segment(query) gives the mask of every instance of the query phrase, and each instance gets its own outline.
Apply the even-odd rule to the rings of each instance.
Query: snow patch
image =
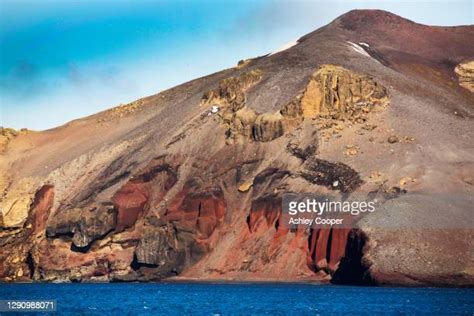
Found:
[[[367,47],[370,47],[369,44],[368,44],[364,42],[359,42],[359,45]]]
[[[289,42],[284,45],[275,51],[274,51],[268,55],[270,56],[286,50],[298,44],[298,40],[294,40],[294,41]]]
[[[346,42],[350,44],[352,49],[358,53],[367,57],[373,58],[364,50],[364,48],[360,46],[359,45],[349,41],[348,42]]]

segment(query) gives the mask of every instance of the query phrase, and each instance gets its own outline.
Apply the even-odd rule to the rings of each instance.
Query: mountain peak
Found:
[[[410,20],[404,18],[393,13],[387,11],[375,9],[363,9],[365,10],[355,9],[357,10],[352,10],[342,15],[334,21],[344,28],[350,30],[356,30],[365,28],[375,26],[379,27],[384,25],[389,26],[399,25],[406,24],[417,24]]]

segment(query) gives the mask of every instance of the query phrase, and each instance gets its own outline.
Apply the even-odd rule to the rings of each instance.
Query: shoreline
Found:
[[[474,289],[474,286],[444,286],[420,284],[415,285],[403,284],[338,284],[313,280],[304,281],[300,280],[272,280],[268,279],[254,280],[240,280],[218,279],[177,278],[169,278],[167,279],[152,281],[139,281],[141,280],[127,281],[115,280],[106,282],[90,280],[78,282],[68,281],[55,282],[45,281],[15,282],[4,282],[0,281],[0,285],[35,284],[119,284],[201,284],[232,285],[246,284],[249,285],[307,285],[319,286],[338,287],[342,288],[347,287],[376,288],[405,288],[409,289],[414,288],[422,288],[445,289],[451,288],[456,289]]]

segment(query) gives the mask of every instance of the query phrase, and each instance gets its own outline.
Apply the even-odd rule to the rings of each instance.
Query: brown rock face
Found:
[[[455,71],[459,79],[459,84],[465,88],[472,92],[474,92],[474,61],[469,61],[471,62],[462,63],[457,66],[456,65]]]
[[[234,113],[226,113],[224,116],[224,123],[226,124],[227,130],[226,135],[229,140],[236,143],[243,143],[248,140],[254,138],[254,124],[257,118],[255,111],[247,107],[243,107],[243,108]]]
[[[244,107],[235,113],[230,113],[225,116],[224,122],[227,127],[227,131],[226,134],[230,143],[243,143],[249,140],[252,140],[260,142],[266,142],[271,141],[283,135],[286,127],[284,117],[279,113],[269,113],[257,114],[251,109],[247,107]]]
[[[116,211],[112,205],[100,205],[82,212],[81,217],[73,237],[72,241],[74,245],[81,248],[89,245],[92,241],[105,235],[111,231],[116,227]]]
[[[277,112],[256,113],[246,102],[246,88],[251,84],[255,84],[254,80],[260,80],[262,75],[258,71],[258,78],[253,72],[245,73],[238,78],[232,78],[223,80],[216,91],[212,90],[206,93],[203,97],[205,104],[222,104],[226,106],[222,115],[224,124],[227,130],[226,134],[229,143],[242,143],[249,139],[260,142],[268,142],[280,137],[300,124],[304,118],[328,118],[342,120],[346,119],[361,123],[365,121],[365,116],[376,107],[385,105],[388,101],[388,96],[385,88],[368,76],[355,73],[339,66],[329,65],[322,65],[310,78],[304,91]]]
[[[33,253],[36,240],[44,234],[45,225],[54,202],[54,187],[50,185],[43,185],[36,193],[30,208],[28,217],[25,224],[25,229],[19,231],[11,231],[1,232],[0,237],[0,244],[4,250],[0,254],[0,274],[9,279],[6,280],[28,280],[34,277],[36,267],[32,253]]]
[[[281,112],[290,116],[301,116],[308,118],[326,117],[336,119],[345,119],[356,121],[371,111],[375,107],[383,105],[388,101],[387,89],[368,76],[356,73],[342,67],[333,65],[322,65],[310,78],[305,90],[298,102],[290,102]]]
[[[8,176],[9,175],[5,174],[0,176],[0,184],[5,188],[4,193],[1,198],[0,223],[4,228],[19,228],[23,226],[28,217],[28,212],[33,201],[38,187],[41,184],[31,178],[25,178],[11,186],[10,187]],[[6,188],[10,188],[7,191]]]
[[[117,230],[120,231],[133,226],[137,220],[147,209],[151,194],[154,194],[153,199],[160,200],[164,195],[177,181],[175,167],[160,161],[132,179],[117,191],[112,198],[112,202],[118,210]]]
[[[161,271],[166,272],[173,270],[177,268],[178,253],[176,236],[167,229],[167,227],[163,227],[156,230],[150,230],[146,232],[138,244],[135,251],[136,269],[141,265],[147,265],[157,267],[159,267]]]
[[[46,229],[46,232],[49,237],[55,237],[65,235],[72,235],[72,243],[78,248],[88,247],[93,241],[102,237],[116,228],[117,218],[116,210],[112,205],[102,204],[100,205],[92,205],[84,209],[77,208],[68,210],[59,216],[55,216],[51,218]]]
[[[243,73],[237,77],[233,77],[227,78],[221,81],[216,89],[210,90],[204,94],[202,100],[204,104],[211,105],[219,105],[227,107],[234,113],[245,106],[246,98],[246,91],[262,78],[262,72],[258,69]]]
[[[283,122],[283,118],[280,113],[268,113],[258,114],[252,109],[246,105],[246,90],[257,83],[262,77],[262,73],[259,69],[254,71],[246,72],[238,77],[233,77],[222,80],[216,90],[211,90],[205,93],[203,97],[203,103],[206,105],[219,105],[223,107],[223,115],[222,113],[223,122],[226,128],[226,136],[229,143],[241,143],[250,140],[265,142],[270,141],[283,135],[284,131]]]
[[[253,138],[257,141],[267,142],[277,138],[284,134],[284,127],[283,116],[279,113],[274,114],[266,113],[265,114],[259,115],[255,121],[253,128]]]

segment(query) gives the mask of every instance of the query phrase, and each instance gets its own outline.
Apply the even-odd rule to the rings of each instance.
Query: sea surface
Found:
[[[0,300],[57,300],[57,314],[64,315],[128,315],[171,314],[218,315],[241,314],[281,314],[304,315],[353,313],[362,314],[459,314],[474,315],[474,289],[438,288],[402,288],[341,286],[302,284],[208,283],[151,283],[71,284],[37,284],[0,284]]]

